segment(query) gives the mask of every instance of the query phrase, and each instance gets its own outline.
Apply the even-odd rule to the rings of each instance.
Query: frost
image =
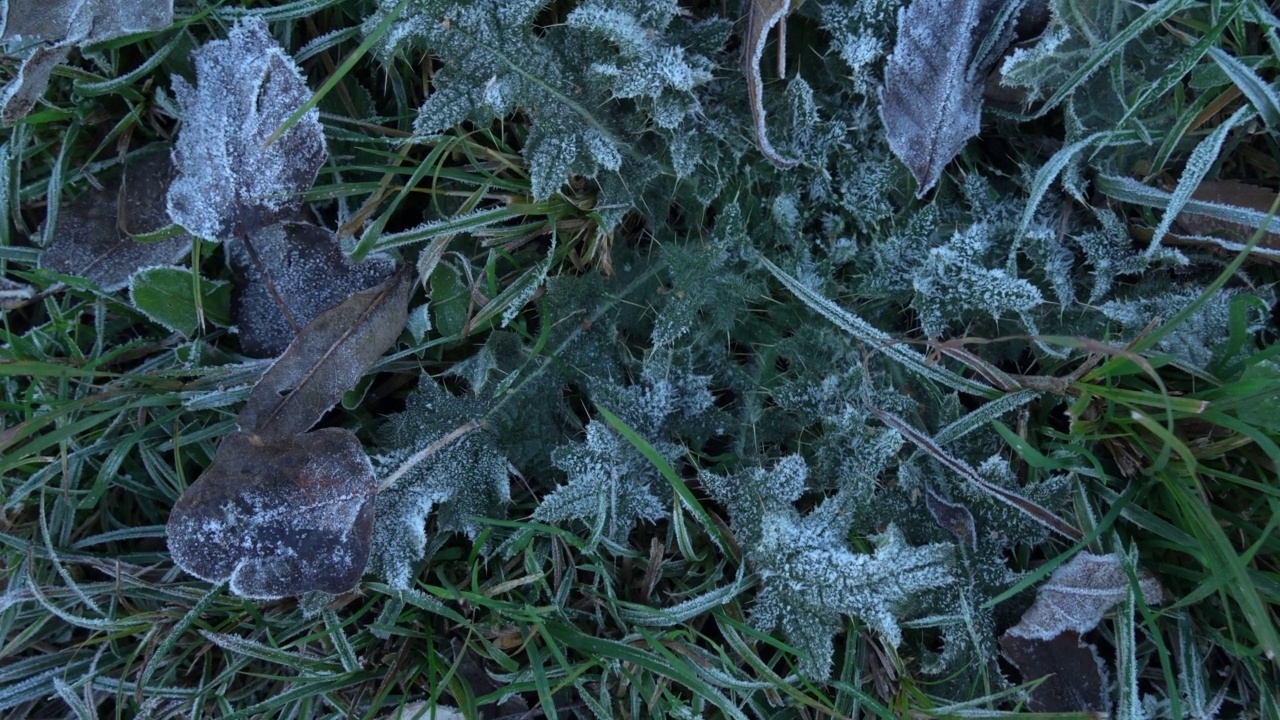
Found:
[[[333,428],[287,438],[268,439],[236,432],[223,439],[213,463],[182,495],[172,512],[167,527],[169,547],[176,563],[189,573],[211,582],[229,581],[232,592],[248,598],[273,599],[316,590],[337,594],[352,589],[363,573],[369,555],[369,537],[374,518],[372,467],[358,440],[349,431]]]
[[[943,168],[979,130],[984,78],[992,63],[988,59],[976,57],[980,44],[1003,5],[1005,0],[914,0],[899,16],[897,44],[888,60],[881,98],[881,115],[892,151],[908,166],[918,182],[917,197],[923,197],[936,183]],[[985,57],[999,56],[1012,38],[1012,26],[1000,28],[996,49]]]
[[[1049,640],[1066,631],[1082,635],[1094,629],[1110,609],[1127,597],[1130,587],[1129,577],[1118,554],[1097,555],[1087,552],[1082,552],[1055,570],[1049,580],[1038,588],[1035,603],[1024,614],[1018,624],[1008,630],[1009,635],[1030,639]],[[1138,576],[1138,584],[1145,603],[1153,605],[1163,602],[1163,590],[1152,574],[1141,572]]]
[[[957,233],[945,244],[930,251],[926,260],[915,273],[913,283],[917,295],[914,303],[921,313],[921,321],[925,334],[933,338],[945,337],[949,318],[963,317],[965,312],[983,312],[998,320],[1006,312],[1017,313],[1030,334],[1038,334],[1039,330],[1030,312],[1044,302],[1040,291],[1028,281],[1011,276],[1005,270],[985,267],[981,263],[992,242],[992,227],[979,223]]]
[[[442,132],[466,120],[483,126],[519,110],[528,117],[529,133],[521,150],[528,168],[534,197],[541,200],[558,191],[571,174],[594,178],[603,186],[608,173],[633,174],[645,161],[626,152],[638,134],[660,130],[675,136],[682,121],[697,117],[702,107],[692,90],[710,84],[717,64],[713,57],[728,35],[730,24],[721,19],[687,21],[677,3],[636,0],[591,0],[570,12],[564,22],[535,28],[534,20],[546,1],[460,0],[423,0],[400,12],[397,0],[384,0],[363,27],[369,34],[391,13],[399,13],[383,39],[384,54],[414,41],[440,60],[442,67],[433,74],[431,91],[413,128],[422,136]],[[627,208],[642,184],[633,182],[626,193]],[[645,128],[644,117],[653,117],[655,128]]]
[[[274,357],[282,353],[297,334],[295,329],[305,326],[321,313],[355,293],[368,289],[384,281],[394,269],[394,261],[386,255],[373,255],[356,264],[343,253],[339,242],[332,232],[310,224],[289,222],[274,224],[250,234],[248,238],[228,241],[224,246],[236,281],[236,291],[233,297],[233,315],[240,332],[241,352],[252,357]],[[282,301],[289,317],[280,307]]]
[[[566,473],[567,481],[543,498],[534,515],[536,519],[553,522],[577,519],[591,523],[595,532],[616,540],[624,540],[637,521],[654,521],[667,514],[653,487],[662,476],[652,463],[602,419],[594,419],[587,425],[585,443],[563,445],[552,452],[553,465]],[[625,424],[649,442],[669,464],[686,454],[683,446],[668,440],[712,426],[713,398],[708,388],[710,377],[694,374],[685,363],[676,361],[672,351],[656,351],[644,362],[639,382],[623,387],[608,381],[596,379],[590,385],[593,402],[617,415]]]
[[[173,225],[165,208],[163,198],[174,172],[167,155],[156,153],[129,161],[120,173],[102,183],[102,190],[90,190],[57,213],[56,226],[45,229],[50,243],[40,257],[40,266],[96,282],[105,291],[112,292],[126,287],[132,274],[141,267],[174,264],[189,254],[192,240],[190,235],[180,232],[171,237],[149,242],[137,242],[132,236],[156,233]]]
[[[184,121],[174,148],[174,163],[181,175],[169,188],[168,205],[172,218],[190,232],[212,240],[239,237],[292,214],[300,207],[299,193],[310,188],[328,153],[317,109],[312,109],[268,146],[267,140],[312,95],[299,68],[270,35],[264,20],[249,16],[232,28],[226,40],[208,42],[192,55],[197,77],[194,87],[178,76],[173,79],[173,91],[184,112]]]
[[[7,124],[15,122],[27,114],[43,94],[53,69],[65,59],[72,48],[105,41],[131,34],[166,29],[173,21],[173,0],[44,0],[38,3],[27,0],[0,0],[0,48],[6,54],[18,55],[21,62],[16,75],[0,92],[0,120]]]
[[[615,540],[624,540],[638,520],[652,522],[665,516],[666,511],[662,502],[653,492],[652,483],[659,478],[658,472],[649,461],[601,420],[591,420],[584,443],[560,447],[553,454],[554,465],[566,473],[568,480],[543,498],[534,514],[534,519],[546,522],[558,522],[574,519],[584,520],[593,525],[595,532]],[[682,447],[668,443],[659,443],[654,446],[666,461],[673,462],[685,452]]]
[[[1204,368],[1213,360],[1215,351],[1227,339],[1223,329],[1230,327],[1232,299],[1244,292],[1240,289],[1229,288],[1215,293],[1201,306],[1158,342],[1156,347],[1163,352],[1171,354],[1189,367]],[[1152,289],[1140,298],[1108,301],[1099,308],[1105,316],[1119,323],[1128,337],[1133,337],[1149,326],[1152,321],[1166,322],[1202,295],[1203,288],[1198,286],[1166,288],[1163,292]],[[1249,318],[1249,333],[1261,328],[1270,315],[1254,311]],[[1261,298],[1266,307],[1270,308],[1274,301],[1269,292]]]
[[[860,619],[895,647],[903,640],[898,619],[905,608],[922,593],[955,582],[948,565],[952,550],[945,544],[911,547],[893,524],[875,540],[876,550],[870,554],[853,552],[846,540],[852,521],[849,495],[843,492],[825,500],[807,515],[801,516],[794,505],[805,489],[808,470],[805,461],[797,455],[781,459],[771,472],[755,467],[731,477],[702,474],[702,484],[716,499],[727,504],[735,537],[760,575],[763,587],[751,616],[752,623],[765,631],[780,627],[789,643],[808,656],[800,661],[801,672],[818,680],[830,677],[834,637],[843,627],[841,615]]]
[[[405,411],[391,418],[383,430],[383,453],[375,458],[378,476],[388,487],[379,493],[373,535],[372,568],[394,587],[410,587],[414,566],[424,559],[427,545],[426,522],[431,509],[438,508],[438,525],[443,532],[461,532],[474,539],[481,530],[483,517],[501,517],[510,501],[507,461],[487,432],[471,430],[483,408],[474,398],[454,397],[424,375],[417,390],[408,397]]]
[[[879,86],[879,79],[873,71],[873,65],[884,56],[893,30],[896,25],[897,10],[903,5],[902,0],[861,0],[845,1],[836,0],[819,4],[823,28],[830,34],[832,46],[851,70],[851,88],[853,92],[870,96],[873,89]]]

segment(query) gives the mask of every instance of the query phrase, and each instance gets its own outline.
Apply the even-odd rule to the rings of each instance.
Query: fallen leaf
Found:
[[[1013,17],[1017,7],[1003,14],[1003,22],[993,43],[983,52],[982,41],[991,33],[1002,8],[1019,4],[998,0],[915,0],[899,14],[898,34],[894,51],[887,60],[881,98],[881,115],[891,151],[910,169],[918,184],[917,197],[923,197],[936,183],[944,167],[979,130],[985,78],[996,58],[1013,39]]]
[[[1191,196],[1195,200],[1218,205],[1249,209],[1266,216],[1277,199],[1277,193],[1271,189],[1233,180],[1208,180],[1201,183]],[[1257,226],[1218,218],[1184,209],[1176,219],[1176,227],[1186,236],[1220,236],[1234,242],[1240,250],[1257,230]],[[1256,248],[1273,251],[1267,255],[1271,259],[1280,248],[1280,219],[1276,219],[1260,239]],[[1189,244],[1204,245],[1192,237],[1173,240]]]
[[[321,313],[353,294],[367,289],[385,280],[394,270],[394,261],[387,255],[375,255],[355,264],[343,253],[339,242],[332,231],[306,223],[289,222],[274,224],[253,233],[249,238],[229,241],[226,245],[228,260],[236,280],[236,290],[233,296],[233,315],[240,334],[241,352],[252,357],[275,357],[282,353],[297,334],[297,329],[306,325]]]
[[[925,499],[926,507],[938,525],[952,533],[958,541],[966,545],[972,550],[977,550],[977,536],[976,525],[972,514],[967,507],[962,504],[950,502],[937,493],[931,488],[926,488]]]
[[[789,169],[798,165],[798,161],[779,154],[768,139],[764,101],[763,76],[760,67],[769,32],[784,22],[786,16],[804,0],[746,0],[746,26],[744,42],[743,70],[747,80],[748,94],[757,144],[763,155],[776,166],[783,169]],[[779,69],[783,68],[785,52],[785,29],[779,33]]]
[[[396,341],[406,324],[411,283],[408,272],[401,270],[377,287],[355,294],[321,314],[303,328],[284,353],[272,366],[254,388],[238,419],[241,430],[267,437],[285,437],[307,431],[340,400],[343,393],[355,385],[366,370]]]
[[[316,590],[333,594],[347,592],[357,584],[367,563],[374,512],[375,479],[371,464],[355,435],[344,429],[329,428],[291,437],[262,437],[240,431],[224,438],[212,464],[184,493],[172,511],[167,527],[169,549],[176,563],[189,573],[212,583],[229,581],[231,592],[247,598],[274,599]]]
[[[0,46],[6,54],[17,55],[21,61],[16,75],[0,93],[0,118],[5,123],[13,123],[25,116],[44,93],[52,70],[66,58],[71,48],[104,41],[131,34],[164,29],[171,25],[173,16],[173,0],[0,0]]]
[[[1005,657],[1018,669],[1024,683],[1040,682],[1028,694],[1028,709],[1033,712],[1048,713],[1092,712],[1110,713],[1111,708],[1109,672],[1095,645],[1081,642],[1079,633],[1067,631],[1049,640],[1023,638],[1007,634],[1000,638],[1000,647]]]
[[[310,188],[328,153],[317,109],[311,109],[274,142],[267,144],[268,137],[312,96],[300,69],[270,35],[265,21],[256,16],[244,19],[231,29],[226,40],[209,41],[192,55],[197,77],[194,87],[178,76],[173,79],[173,91],[185,114],[174,150],[174,163],[180,174],[169,188],[168,209],[175,221],[194,234],[213,240],[240,237],[292,215],[301,205],[300,193]]]
[[[1097,555],[1087,552],[1080,552],[1068,562],[1057,568],[1046,583],[1038,588],[1035,602],[1024,614],[1018,624],[1008,630],[1009,635],[1031,639],[1049,640],[1064,632],[1070,631],[1082,635],[1094,629],[1112,607],[1126,598],[1129,591],[1129,579],[1118,554]],[[1139,572],[1139,586],[1145,602],[1150,605],[1159,604],[1163,599],[1163,590],[1151,573]]]
[[[176,263],[189,253],[193,237],[180,231],[172,237],[141,243],[132,237],[156,233],[173,225],[165,206],[164,196],[174,175],[167,153],[152,153],[129,161],[121,173],[104,182],[101,190],[90,190],[59,211],[54,228],[46,231],[50,236],[49,244],[39,258],[39,266],[94,281],[105,291],[111,292],[127,287],[131,274],[144,267]]]

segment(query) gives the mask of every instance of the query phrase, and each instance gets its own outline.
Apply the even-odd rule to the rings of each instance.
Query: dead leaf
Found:
[[[16,122],[28,113],[44,93],[53,69],[64,60],[71,48],[104,41],[131,34],[164,29],[171,25],[173,16],[173,0],[0,0],[0,49],[21,59],[17,74],[0,93],[0,119],[6,124]]]
[[[898,34],[894,51],[887,60],[881,99],[881,115],[891,150],[910,169],[918,184],[917,197],[923,197],[936,183],[944,167],[979,131],[985,78],[995,60],[1013,39],[1013,21],[1017,6],[1000,16],[1007,0],[914,0],[899,16]],[[998,17],[1004,18],[984,53],[981,48]]]
[[[168,208],[175,221],[191,232],[212,240],[240,237],[292,215],[301,205],[300,192],[310,189],[328,153],[317,109],[307,112],[279,138],[267,144],[274,131],[312,97],[300,68],[272,37],[263,18],[249,16],[232,28],[226,40],[209,41],[192,55],[197,80],[194,87],[179,77],[173,79],[173,91],[185,114],[174,149],[174,163],[180,174],[169,189]]]
[[[105,291],[112,292],[126,287],[132,274],[141,268],[177,263],[189,253],[193,237],[181,231],[175,236],[151,242],[137,242],[132,236],[157,232],[173,225],[165,206],[164,196],[174,175],[167,152],[157,152],[128,161],[123,172],[104,182],[101,190],[91,190],[60,210],[48,246],[39,258],[39,266],[94,281]]]
[[[1126,598],[1129,591],[1129,579],[1118,554],[1097,555],[1087,552],[1082,552],[1055,570],[1047,582],[1038,588],[1035,602],[1024,614],[1019,623],[1008,630],[1008,634],[1023,638],[1049,640],[1064,632],[1070,631],[1082,635],[1094,629],[1112,607]],[[1163,590],[1153,575],[1141,571],[1138,576],[1139,586],[1145,602],[1151,606],[1163,602]]]
[[[1252,210],[1265,216],[1277,199],[1277,193],[1270,189],[1233,180],[1208,180],[1201,183],[1191,196],[1194,200],[1226,206],[1232,206]],[[1176,218],[1176,227],[1186,236],[1219,236],[1239,244],[1240,249],[1259,228],[1242,223],[1218,218],[1184,209]],[[1280,230],[1270,229],[1263,234],[1256,248],[1270,251],[1266,257],[1273,258],[1280,249]],[[1174,239],[1189,244],[1204,245],[1192,238]],[[1280,218],[1273,221],[1272,228],[1280,227]]]
[[[1082,642],[1079,634],[1068,630],[1050,640],[1030,639],[1004,634],[1000,640],[1000,647],[1005,657],[1018,669],[1024,683],[1039,682],[1029,693],[1028,709],[1034,712],[1049,713],[1094,712],[1109,713],[1111,709],[1109,673],[1105,661],[1099,656],[1096,646]]]
[[[262,437],[237,431],[223,439],[213,463],[184,493],[172,511],[167,527],[169,549],[176,563],[191,574],[211,582],[229,581],[231,592],[249,598],[274,599],[316,590],[336,594],[351,590],[360,579],[368,560],[370,535],[373,527],[375,478],[372,466],[355,436],[347,430],[330,428],[291,437]]]
[[[966,545],[972,550],[977,550],[977,538],[976,525],[972,514],[967,507],[962,504],[950,502],[938,494],[931,488],[926,488],[925,499],[926,507],[938,525],[952,533],[958,541]]]
[[[232,309],[235,323],[239,329],[241,351],[252,357],[274,357],[283,353],[297,333],[297,329],[309,323],[321,313],[355,293],[365,290],[385,280],[394,271],[394,261],[387,255],[375,255],[355,264],[343,253],[337,238],[331,231],[306,223],[289,222],[271,225],[254,233],[246,240],[231,240],[226,245],[228,260],[236,280]]]
[[[396,340],[406,325],[411,284],[408,272],[403,269],[377,287],[355,294],[321,314],[304,327],[285,352],[272,366],[254,388],[238,419],[241,430],[262,436],[280,438],[304,432],[313,426]]]
[[[797,160],[784,157],[773,147],[768,138],[764,102],[763,76],[760,67],[769,32],[776,26],[782,26],[778,42],[779,75],[785,75],[785,17],[804,0],[746,0],[746,26],[744,42],[743,70],[747,80],[748,94],[757,144],[764,156],[780,169],[789,169],[799,165]]]

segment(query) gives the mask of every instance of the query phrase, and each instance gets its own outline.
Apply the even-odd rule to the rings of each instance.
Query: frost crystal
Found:
[[[1017,313],[1030,333],[1038,335],[1039,331],[1031,312],[1044,301],[1038,288],[1025,280],[1010,275],[1002,269],[985,267],[980,263],[992,244],[992,229],[981,222],[957,233],[944,245],[929,252],[928,259],[915,273],[914,286],[917,293],[915,303],[920,310],[923,329],[928,336],[935,338],[945,336],[947,320],[966,312],[983,312],[998,320],[1002,314],[1011,311]]]
[[[771,472],[756,467],[728,478],[709,474],[701,476],[705,488],[728,506],[735,535],[762,579],[763,586],[752,615],[752,622],[765,631],[781,627],[789,643],[808,655],[800,663],[801,672],[818,679],[830,677],[834,635],[840,631],[842,614],[859,618],[894,646],[902,641],[897,619],[904,606],[919,594],[954,582],[947,564],[952,550],[945,543],[911,547],[893,524],[877,540],[874,554],[854,553],[846,539],[852,520],[846,492],[830,497],[804,517],[793,506],[805,489],[808,471],[805,460],[795,455],[781,459]]]
[[[353,294],[370,288],[389,277],[394,268],[394,261],[386,255],[375,255],[355,264],[342,252],[337,238],[328,230],[306,223],[279,223],[254,232],[247,238],[230,241],[224,246],[237,281],[233,304],[235,322],[239,328],[242,353],[254,357],[273,357],[283,353],[297,333],[279,305],[282,300],[294,324],[301,328],[323,312]]]
[[[405,411],[391,418],[383,432],[383,453],[374,459],[380,483],[394,482],[378,494],[372,544],[372,568],[393,586],[403,588],[411,586],[414,566],[425,558],[427,540],[426,519],[433,508],[437,508],[439,528],[446,532],[461,532],[474,539],[482,527],[481,518],[499,517],[510,500],[507,461],[485,431],[467,431],[483,409],[473,398],[455,397],[424,376],[417,390],[408,397]],[[452,433],[459,433],[457,438],[427,452]]]
[[[300,69],[271,36],[264,20],[255,16],[246,18],[232,28],[226,40],[208,42],[192,55],[197,77],[194,87],[178,76],[173,79],[173,91],[184,112],[184,122],[174,149],[174,163],[181,175],[169,188],[168,209],[174,220],[192,233],[214,240],[243,235],[292,214],[300,207],[299,192],[309,189],[328,154],[317,110],[312,109],[268,146],[267,140],[311,95]]]

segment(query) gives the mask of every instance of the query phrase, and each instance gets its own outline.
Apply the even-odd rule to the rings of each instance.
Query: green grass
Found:
[[[172,138],[176,125],[157,91],[173,72],[190,76],[189,52],[232,22],[212,9],[184,14],[166,31],[111,42],[57,70],[43,105],[0,135],[1,271],[35,294],[4,309],[0,324],[0,716],[31,717],[377,718],[418,701],[459,707],[465,715],[529,712],[522,717],[935,718],[1026,714],[1015,691],[977,673],[965,698],[847,617],[831,681],[817,682],[796,673],[803,652],[749,624],[756,577],[730,530],[727,515],[696,483],[694,468],[732,468],[738,451],[696,452],[676,468],[608,406],[587,407],[654,463],[672,514],[618,542],[591,539],[585,524],[546,525],[529,519],[555,477],[518,477],[507,518],[487,520],[480,539],[431,532],[427,561],[412,590],[394,589],[370,576],[353,593],[259,602],[238,598],[175,568],[164,541],[169,510],[210,461],[264,363],[241,363],[232,332],[210,324],[190,343],[146,318],[125,297],[37,267],[39,228],[138,147]],[[733,338],[758,396],[736,398],[730,414],[745,426],[771,419],[766,396],[782,384],[778,347],[790,326],[808,322],[863,343],[868,359],[993,402],[1028,388],[1040,394],[1000,421],[982,421],[1027,483],[1069,471],[1074,492],[1060,517],[1083,535],[1010,551],[1010,567],[1027,574],[988,604],[1029,602],[1035,585],[1078,550],[1136,552],[1141,568],[1158,576],[1169,602],[1146,608],[1139,595],[1096,632],[1134,680],[1117,688],[1121,710],[1160,695],[1168,717],[1241,716],[1280,719],[1280,481],[1280,342],[1271,319],[1251,329],[1247,299],[1237,301],[1218,362],[1203,370],[1187,368],[1154,348],[1191,313],[1165,320],[1122,350],[1107,336],[1038,339],[1073,351],[1071,359],[1024,366],[999,354],[1025,336],[925,348],[899,297],[856,298],[857,316],[773,264],[769,248],[756,248],[775,285],[743,313],[754,332]],[[401,58],[384,65],[368,55],[375,37],[353,31],[369,3],[304,0],[282,6],[272,27],[295,43],[342,30],[303,58],[334,153],[309,194],[332,220],[342,219],[355,256],[394,250],[425,275],[435,327],[419,340],[402,339],[330,420],[369,440],[421,375],[441,378],[478,350],[509,309],[522,319],[511,327],[532,353],[503,388],[514,392],[569,364],[536,321],[544,277],[627,273],[620,260],[658,252],[654,238],[696,246],[705,239],[702,209],[687,201],[669,229],[635,220],[609,230],[598,187],[578,177],[550,200],[534,200],[521,148],[529,130],[523,115],[407,143],[433,67],[427,58]],[[1029,197],[1046,197],[1077,156],[1106,156],[1123,165],[1139,129],[1138,111],[1174,94],[1176,121],[1149,140],[1152,174],[1179,166],[1244,99],[1256,102],[1262,130],[1224,148],[1214,171],[1276,187],[1274,88],[1233,58],[1276,52],[1246,2],[1206,24],[1198,2],[1164,3],[1143,22],[1186,53],[1186,67],[1218,64],[1227,81],[1192,101],[1184,98],[1182,77],[1153,77],[1134,90],[1124,122],[1057,151],[1027,178]],[[666,270],[657,263],[601,302],[597,315],[557,319],[585,327],[619,307],[651,320]],[[1047,118],[1143,28],[1135,26],[1094,57],[1033,114]],[[1102,181],[1102,192],[1127,203],[1135,238],[1160,222],[1143,211],[1156,203]],[[197,242],[189,264],[211,279],[231,278],[213,244]],[[1215,266],[1205,299],[1238,280],[1250,248]],[[1274,287],[1275,267],[1250,263],[1244,273],[1258,287]],[[861,320],[899,312],[907,319],[882,331]],[[973,148],[962,162],[993,169],[1000,160]],[[643,341],[620,333],[616,344],[641,355]],[[816,429],[795,429],[799,451]]]

